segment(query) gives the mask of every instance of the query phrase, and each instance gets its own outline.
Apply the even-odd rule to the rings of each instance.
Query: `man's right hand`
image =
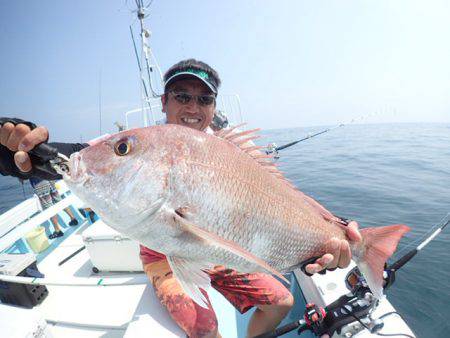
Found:
[[[32,167],[31,161],[28,152],[34,148],[37,145],[48,140],[48,130],[44,127],[39,127],[32,129],[28,125],[20,123],[16,125],[10,122],[5,122],[0,128],[0,144],[15,152],[14,157],[14,161],[17,167],[23,172],[27,172],[31,171]]]

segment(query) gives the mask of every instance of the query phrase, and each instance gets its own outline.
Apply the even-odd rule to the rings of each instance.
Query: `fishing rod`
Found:
[[[324,308],[319,307],[312,303],[307,304],[303,317],[300,319],[280,327],[272,331],[259,335],[254,338],[273,338],[281,336],[291,331],[298,330],[299,335],[305,331],[312,331],[315,335],[320,336],[324,334],[331,336],[335,334],[339,337],[351,337],[366,329],[373,334],[384,336],[396,336],[413,337],[408,333],[385,334],[380,332],[384,325],[383,319],[392,314],[401,315],[394,311],[383,314],[377,318],[372,318],[372,314],[377,307],[379,302],[373,295],[366,281],[357,267],[355,267],[346,274],[345,282],[346,286],[350,293],[343,295],[335,301]],[[447,226],[450,222],[450,212],[440,221],[436,230],[422,241],[413,249],[391,264],[385,266],[383,278],[384,282],[383,289],[386,290],[392,286],[395,280],[395,273],[408,262],[420,251],[440,234]],[[355,320],[359,325],[354,326]]]
[[[418,245],[393,263],[385,266],[385,272],[387,275],[385,279],[386,281],[385,289],[389,287],[394,283],[395,279],[395,273],[408,262],[420,251],[439,235],[447,226],[450,222],[450,212],[441,220],[442,225],[438,226],[436,230],[422,241]]]
[[[326,133],[335,129],[348,125],[352,124],[358,121],[361,121],[369,117],[373,116],[377,114],[377,111],[366,115],[364,115],[354,118],[348,122],[338,124],[332,127],[327,128],[320,131],[312,134],[308,134],[307,136],[295,141],[285,144],[281,146],[277,146],[276,143],[271,143],[267,146],[266,155],[274,154],[274,158],[277,159],[279,158],[278,151],[285,149],[299,143],[318,136]]]

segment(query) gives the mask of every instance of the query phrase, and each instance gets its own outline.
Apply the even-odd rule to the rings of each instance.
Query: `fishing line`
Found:
[[[360,318],[359,318],[352,312],[348,312],[348,314],[349,314],[355,319],[366,329],[371,333],[374,334],[381,336],[394,337],[398,336],[402,336],[410,338],[414,338],[414,337],[408,334],[402,333],[389,333],[372,332],[372,331],[366,324],[362,322]],[[396,313],[404,320],[402,316],[400,316],[400,314],[394,311],[392,312],[391,312],[388,314]],[[387,316],[382,316],[378,318],[381,319],[382,317],[386,317]]]
[[[407,249],[415,245],[419,242],[423,241],[424,238],[430,237],[430,233],[431,234],[446,225],[450,220],[450,213],[446,213],[448,214],[442,218],[437,224],[432,227],[422,235],[422,236],[415,240],[409,243],[404,247],[395,253],[393,257],[391,258],[397,257]],[[429,243],[427,242],[426,241],[425,245]]]

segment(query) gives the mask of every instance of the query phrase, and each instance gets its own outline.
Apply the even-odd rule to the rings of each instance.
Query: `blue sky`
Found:
[[[379,114],[365,122],[450,122],[450,3],[446,1],[381,0],[373,1],[233,1],[192,1],[154,0],[146,23],[152,32],[151,46],[163,71],[182,58],[193,57],[207,62],[219,71],[223,82],[222,93],[239,93],[246,120],[250,125],[265,128],[297,127],[337,123],[374,112]],[[0,1],[0,114],[29,119],[49,127],[53,140],[76,141],[92,138],[99,133],[99,78],[102,73],[102,131],[113,131],[113,121],[123,122],[123,112],[140,106],[140,94],[138,72],[128,26],[135,21],[132,0],[64,1],[15,1]]]

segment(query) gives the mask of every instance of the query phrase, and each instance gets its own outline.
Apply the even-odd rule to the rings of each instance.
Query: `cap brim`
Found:
[[[217,94],[217,90],[214,86],[204,79],[198,75],[190,72],[181,72],[172,76],[165,82],[164,89],[165,89],[171,84],[177,81],[182,80],[188,78],[196,78],[200,80],[215,94]]]

